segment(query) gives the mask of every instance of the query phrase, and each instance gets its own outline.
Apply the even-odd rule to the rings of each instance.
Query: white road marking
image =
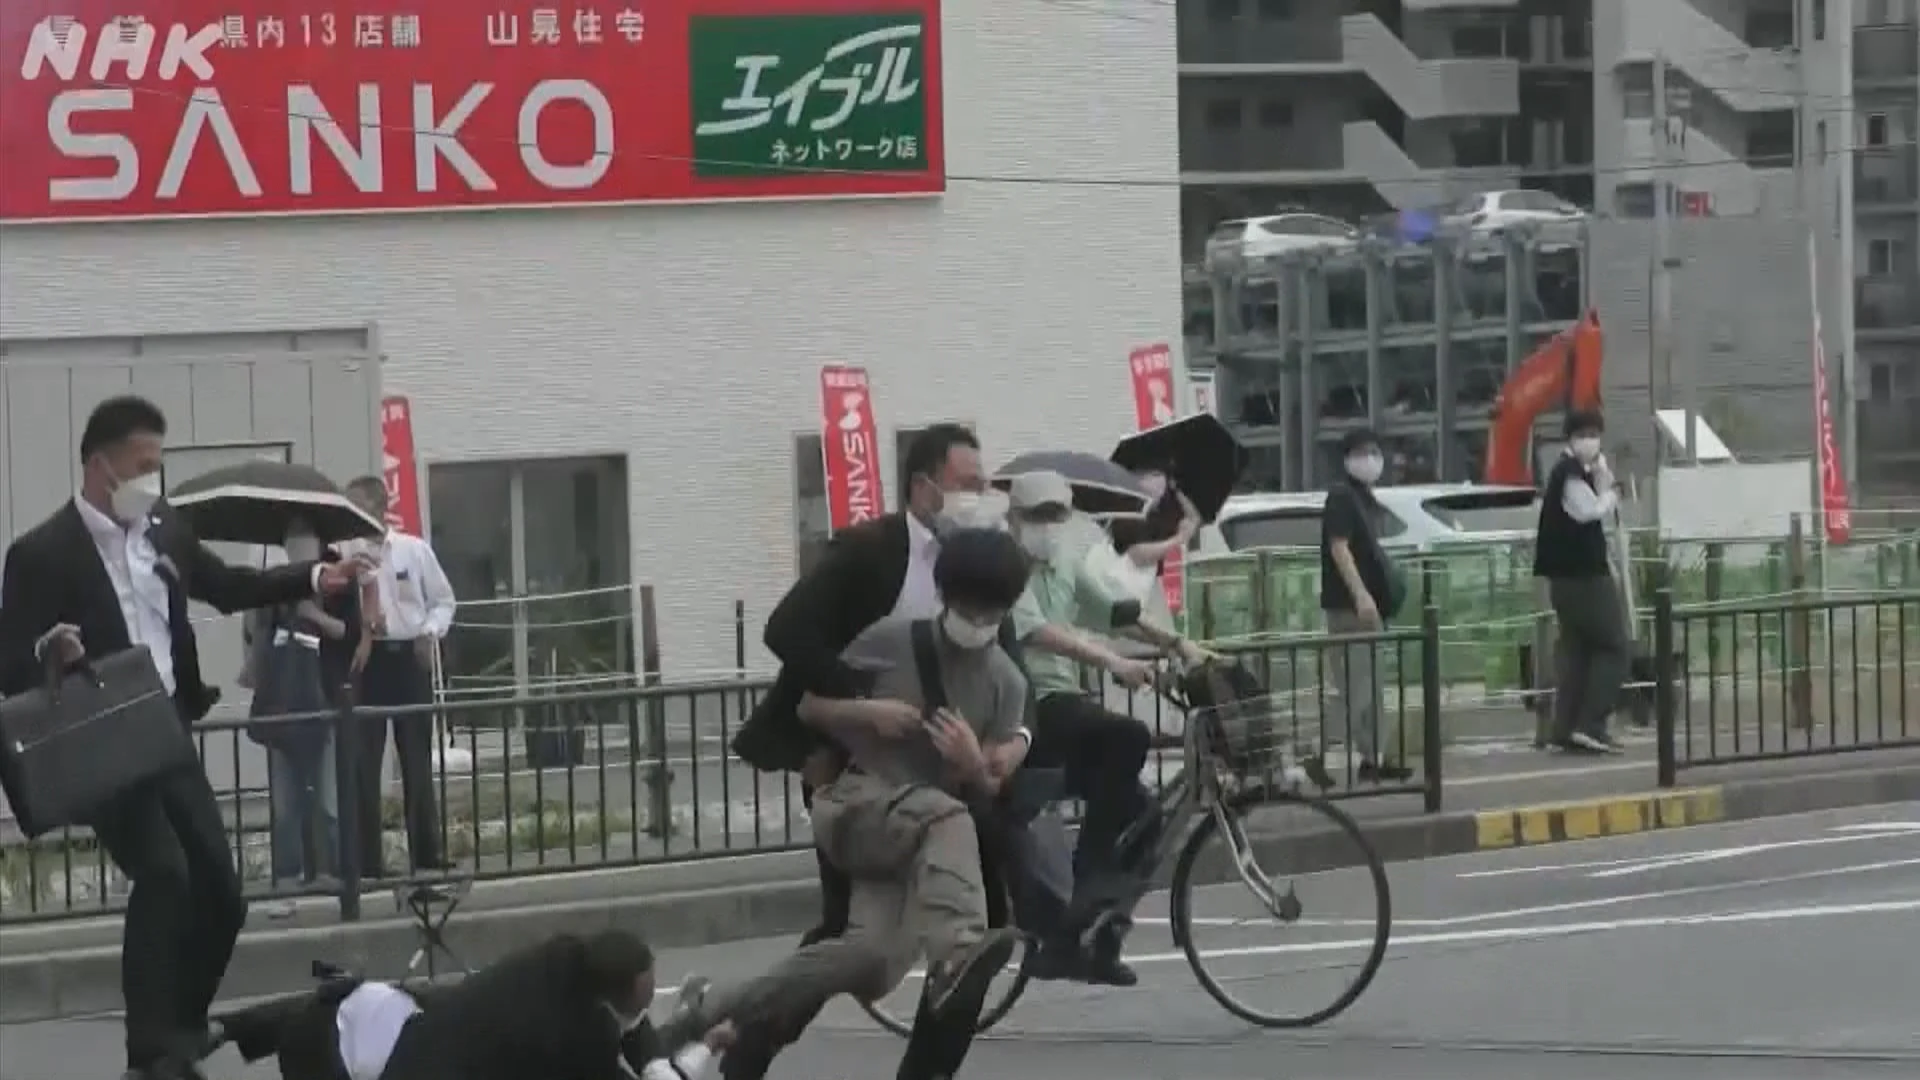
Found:
[[[1831,827],[1830,831],[1846,833],[1897,833],[1920,832],[1920,821],[1902,822],[1888,821],[1847,824]]]

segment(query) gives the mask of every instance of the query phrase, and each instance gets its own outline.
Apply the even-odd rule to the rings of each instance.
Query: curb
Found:
[[[1542,845],[1876,804],[1920,800],[1920,768],[1863,768],[1485,811],[1460,812],[1363,822],[1369,839],[1385,862],[1395,862]],[[810,876],[800,880],[735,882],[714,887],[487,909],[455,916],[446,937],[459,957],[477,968],[525,944],[561,931],[588,932],[611,926],[640,931],[657,948],[691,948],[726,941],[797,933],[815,924],[819,910],[818,887]],[[315,958],[341,962],[378,976],[396,977],[407,970],[419,940],[410,921],[388,918],[347,925],[271,929],[243,934],[223,988],[223,998],[246,998],[298,991],[311,986],[310,965]],[[120,948],[103,945],[44,953],[0,956],[0,1023],[34,1022],[118,1010]],[[1302,874],[1353,864],[1352,842],[1336,832],[1254,837],[1262,862]],[[1236,874],[1225,856],[1203,860],[1197,871],[1206,883],[1231,881]]]

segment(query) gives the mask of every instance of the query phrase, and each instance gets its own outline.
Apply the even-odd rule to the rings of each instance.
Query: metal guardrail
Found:
[[[1654,656],[1659,784],[1671,788],[1682,770],[1698,767],[1836,755],[1882,749],[1920,748],[1920,659],[1911,655],[1920,638],[1920,591],[1819,597],[1677,609],[1672,590],[1661,590],[1654,596]],[[1759,649],[1760,641],[1779,643],[1777,648]]]
[[[272,880],[274,826],[284,807],[270,783],[241,776],[242,744],[248,724],[330,726],[339,751],[372,726],[435,723],[450,735],[437,751],[434,778],[440,844],[458,877],[484,880],[809,848],[812,839],[795,777],[757,773],[730,755],[730,740],[771,684],[769,679],[738,677],[696,683],[458,700],[406,709],[351,708],[297,716],[206,722],[196,727],[203,764],[234,763],[228,775],[210,776],[226,822],[231,849],[250,899],[334,896],[343,920],[357,920],[365,891],[438,876],[430,871],[393,879],[373,877],[376,865],[406,866],[396,834],[404,836],[400,799],[391,784],[383,787],[380,853],[360,850],[359,754],[335,752],[333,777],[338,845],[322,844],[312,828],[300,830],[329,873],[306,881]],[[1428,812],[1440,809],[1442,789],[1437,613],[1429,606],[1415,627],[1347,637],[1301,636],[1233,646],[1228,654],[1254,671],[1272,691],[1277,733],[1299,756],[1324,755],[1340,798],[1419,795]],[[75,828],[36,838],[0,834],[0,924],[105,915],[123,909],[128,887],[86,830]],[[1382,757],[1412,767],[1413,779],[1392,785],[1359,780],[1342,692],[1323,667],[1334,649],[1370,658],[1381,682],[1378,736]],[[1087,691],[1147,725],[1156,737],[1144,781],[1162,783],[1181,768],[1183,715],[1155,693],[1132,693],[1089,678]]]

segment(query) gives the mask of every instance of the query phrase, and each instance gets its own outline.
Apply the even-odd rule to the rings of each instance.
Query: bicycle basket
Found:
[[[1267,773],[1285,764],[1273,698],[1253,673],[1240,663],[1230,660],[1213,660],[1187,672],[1180,682],[1188,704],[1188,723],[1201,724],[1201,740],[1226,766],[1244,778]]]

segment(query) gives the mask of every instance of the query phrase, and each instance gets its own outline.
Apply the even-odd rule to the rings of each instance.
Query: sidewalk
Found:
[[[1487,847],[1920,798],[1920,751],[1885,751],[1683,772],[1681,787],[1699,795],[1646,799],[1654,784],[1653,746],[1643,738],[1621,757],[1594,759],[1539,752],[1510,741],[1467,742],[1447,755],[1446,807],[1440,815],[1422,815],[1414,795],[1345,800],[1385,859],[1393,861],[1459,853]],[[689,947],[727,940],[798,932],[813,923],[819,909],[812,854],[804,851],[626,868],[588,869],[477,885],[450,925],[449,938],[470,964],[483,964],[518,944],[560,931],[626,924],[643,930],[656,947]],[[307,985],[310,962],[318,957],[345,962],[378,976],[402,973],[417,944],[412,925],[398,916],[391,893],[373,893],[365,901],[364,922],[341,925],[332,899],[302,900],[293,918],[270,922],[256,918],[242,938],[225,990],[237,997],[283,992]],[[119,919],[100,918],[6,928],[0,955],[0,1023],[110,1011],[118,1006]],[[1312,864],[1315,836],[1259,836],[1265,866]]]

